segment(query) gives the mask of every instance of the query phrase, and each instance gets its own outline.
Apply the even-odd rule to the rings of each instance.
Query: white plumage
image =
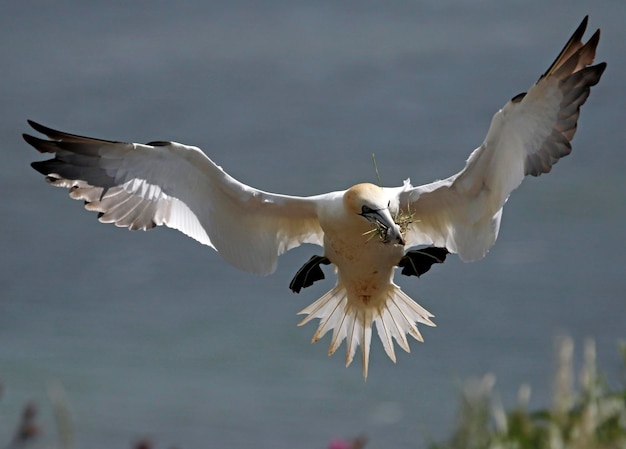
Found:
[[[348,189],[310,197],[300,197],[269,193],[250,187],[232,178],[198,148],[173,142],[129,143],[99,140],[61,132],[30,122],[34,129],[49,137],[48,141],[24,134],[26,141],[43,153],[55,153],[54,159],[32,163],[53,185],[69,188],[71,198],[85,200],[87,209],[99,212],[99,221],[123,227],[146,230],[161,225],[171,227],[218,251],[229,263],[245,271],[265,275],[275,272],[279,255],[305,242],[323,246],[324,257],[315,256],[297,274],[291,286],[295,292],[323,277],[319,263],[333,263],[337,276],[337,286],[300,312],[306,315],[301,324],[320,318],[313,342],[333,330],[329,351],[331,355],[347,339],[346,365],[350,364],[359,345],[362,349],[363,373],[367,378],[370,341],[374,323],[387,355],[395,362],[393,340],[408,353],[409,349],[406,333],[423,342],[415,323],[433,326],[431,314],[405,295],[393,281],[396,267],[404,267],[403,274],[420,275],[450,252],[468,261],[482,258],[497,239],[502,208],[512,190],[519,186],[526,174],[537,176],[550,171],[553,164],[570,152],[580,108],[603,73],[606,63],[592,65],[599,38],[599,29],[585,45],[580,41],[588,22],[586,17],[548,70],[527,93],[516,96],[495,114],[483,144],[471,154],[464,169],[450,178],[414,188],[407,180],[401,187],[383,188],[370,184],[359,184]],[[417,252],[406,249],[426,245],[436,247]]]

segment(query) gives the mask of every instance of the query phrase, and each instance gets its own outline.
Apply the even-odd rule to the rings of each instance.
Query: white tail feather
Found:
[[[421,323],[430,326],[436,326],[430,319],[433,315],[416,303],[395,284],[390,285],[380,301],[364,301],[350,298],[344,286],[339,284],[299,313],[308,315],[298,325],[303,325],[316,318],[321,319],[311,342],[316,342],[332,329],[333,331],[328,354],[333,355],[345,338],[346,342],[346,366],[350,365],[356,352],[356,348],[361,344],[363,375],[367,379],[372,329],[372,324],[376,324],[377,332],[386,353],[392,361],[396,362],[393,340],[406,352],[410,352],[410,347],[405,335],[409,334],[418,341],[423,342],[423,338],[414,323]]]

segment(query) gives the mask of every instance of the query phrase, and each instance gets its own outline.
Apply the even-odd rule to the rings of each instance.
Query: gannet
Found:
[[[98,212],[98,221],[136,230],[146,230],[162,225],[175,229],[216,250],[227,262],[244,271],[264,275],[275,272],[279,255],[306,242],[323,247],[323,255],[315,255],[298,271],[289,288],[297,292],[325,276],[319,265],[333,265],[337,278],[335,287],[299,313],[306,315],[299,325],[320,319],[313,343],[332,330],[329,356],[346,340],[346,367],[352,362],[357,346],[361,346],[363,376],[367,378],[373,322],[388,358],[396,362],[393,340],[405,351],[411,351],[405,334],[423,342],[417,323],[433,327],[432,314],[412,300],[394,282],[395,268],[402,267],[402,274],[419,276],[453,252],[466,262],[483,258],[497,238],[504,203],[526,175],[536,176],[550,172],[555,162],[570,153],[580,109],[605,70],[606,62],[592,65],[601,31],[597,30],[584,45],[581,40],[588,21],[586,16],[550,67],[527,92],[515,96],[494,114],[484,142],[471,153],[463,169],[449,178],[414,187],[407,179],[400,187],[382,187],[364,182],[340,191],[305,197],[270,193],[248,186],[230,176],[197,147],[169,141],[156,141],[145,144],[101,140],[57,131],[29,120],[31,126],[51,140],[24,134],[25,140],[40,152],[55,154],[53,159],[31,163],[33,168],[43,174],[51,185],[68,188],[71,199],[84,200],[86,209]]]

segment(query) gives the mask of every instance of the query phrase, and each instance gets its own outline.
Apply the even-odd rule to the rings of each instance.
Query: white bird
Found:
[[[558,159],[570,153],[581,105],[587,100],[591,86],[597,84],[607,64],[592,65],[599,37],[599,29],[584,45],[581,40],[587,25],[586,16],[551,66],[527,92],[516,96],[494,115],[483,144],[471,153],[462,171],[448,178],[414,188],[407,179],[402,186],[385,188],[361,183],[348,189],[309,197],[300,197],[264,192],[237,181],[197,148],[174,142],[126,143],[102,140],[60,132],[29,121],[33,128],[52,140],[45,140],[24,134],[26,141],[42,153],[53,153],[55,158],[31,164],[53,185],[69,188],[71,198],[84,200],[86,209],[99,212],[99,221],[135,230],[167,225],[218,251],[221,256],[238,269],[266,276],[276,270],[278,256],[306,242],[323,246],[323,256],[314,256],[299,270],[290,286],[296,293],[324,276],[319,264],[333,264],[338,279],[334,288],[299,313],[307,315],[300,324],[320,319],[313,343],[332,330],[329,356],[347,339],[346,366],[350,364],[359,345],[362,349],[363,374],[366,379],[373,322],[387,354],[395,363],[393,339],[404,351],[410,351],[406,333],[423,342],[415,323],[434,326],[431,314],[412,300],[393,281],[396,267],[401,266],[405,275],[422,275],[434,262],[442,262],[448,253],[457,253],[464,262],[483,258],[497,238],[503,206],[511,192],[518,187],[526,174],[535,176],[549,172]],[[431,246],[407,252],[410,247]]]

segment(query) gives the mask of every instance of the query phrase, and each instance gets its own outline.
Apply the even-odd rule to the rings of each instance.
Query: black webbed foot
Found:
[[[441,248],[433,246],[416,250],[408,251],[397,265],[402,268],[401,274],[408,276],[416,276],[418,277],[427,272],[433,264],[444,262],[449,251],[445,248]]]
[[[331,263],[329,259],[323,256],[314,255],[299,269],[290,283],[289,287],[293,292],[298,293],[304,288],[311,286],[316,281],[324,279],[325,277],[320,265],[321,264],[327,265]]]

